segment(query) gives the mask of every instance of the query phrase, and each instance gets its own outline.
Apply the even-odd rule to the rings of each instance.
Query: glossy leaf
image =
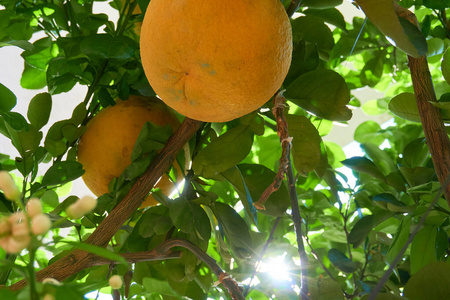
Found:
[[[234,166],[243,160],[249,154],[253,141],[253,133],[248,126],[240,125],[231,129],[213,141],[198,153],[193,162],[193,168],[196,174],[209,178],[213,177],[222,172]]]
[[[17,100],[17,99],[13,92],[7,88],[7,87],[0,83],[0,111],[6,112],[11,110],[11,109],[15,107]]]
[[[81,164],[77,162],[73,161],[62,161],[58,162],[55,162],[47,171],[44,175],[41,183],[45,186],[50,186],[61,185],[68,182],[72,181],[77,178],[78,178],[84,174],[84,171]]]
[[[320,69],[303,74],[299,77],[287,87],[285,95],[289,100],[311,113],[319,117],[336,121],[345,121],[350,119],[352,115],[350,109],[346,106],[350,100],[350,93],[344,79],[337,73],[330,70]]]

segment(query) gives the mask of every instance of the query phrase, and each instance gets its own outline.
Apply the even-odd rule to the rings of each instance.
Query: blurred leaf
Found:
[[[430,57],[444,53],[445,47],[444,41],[438,38],[432,38],[427,40],[428,48],[427,58],[428,57]]]
[[[356,2],[362,9],[366,15],[371,21],[374,24],[383,32],[392,44],[410,55],[417,58],[421,55],[425,55],[427,52],[426,48],[423,49],[423,44],[424,42],[426,47],[426,42],[423,36],[421,42],[414,43],[410,40],[409,29],[407,26],[408,34],[405,30],[394,9],[393,1],[389,0],[356,0]]]
[[[11,109],[15,107],[17,100],[17,99],[13,92],[7,88],[7,87],[0,83],[0,111],[7,112],[11,110]]]
[[[308,278],[308,284],[311,296],[311,300],[343,300],[344,296],[340,284],[336,280],[329,278]],[[266,298],[262,298],[265,300]]]
[[[217,219],[221,233],[223,234],[228,244],[231,248],[235,256],[239,259],[248,259],[253,253],[253,245],[248,226],[245,222],[235,210],[228,205],[224,203],[219,202],[215,202],[212,207],[214,214]]]
[[[61,185],[68,182],[72,181],[78,178],[84,174],[83,166],[79,163],[74,161],[60,161],[58,162],[54,162],[53,164],[47,171],[44,175],[42,181],[42,185],[46,186],[50,186]]]
[[[396,164],[392,157],[385,151],[380,149],[379,147],[370,142],[369,142],[359,145],[365,153],[379,169],[385,176],[397,170]]]
[[[372,176],[382,181],[386,180],[383,174],[373,162],[368,159],[364,157],[353,157],[345,160],[341,162],[347,167],[350,168],[355,171],[360,172],[371,175]]]
[[[405,166],[399,165],[399,169],[401,173],[410,186],[412,187],[423,184],[427,183],[432,180],[436,176],[435,171],[433,168],[422,167],[418,167],[410,168]]]
[[[286,115],[285,117],[288,124],[289,135],[293,138],[292,143],[292,154],[294,162],[294,166],[301,176],[305,176],[316,168],[320,162],[321,152],[321,138],[316,128],[306,116],[292,115]]]
[[[345,121],[350,119],[352,115],[350,109],[346,106],[350,100],[350,95],[349,90],[342,76],[335,72],[330,70],[320,69],[303,74],[287,87],[285,95],[289,100],[311,113],[319,117],[336,121]]]
[[[357,248],[364,242],[368,235],[373,229],[375,225],[375,219],[373,215],[367,215],[362,218],[356,222],[356,223],[351,230],[348,237],[348,242],[353,245],[354,248]]]
[[[332,168],[336,169],[343,166],[342,161],[345,160],[346,156],[343,150],[342,151],[342,147],[335,143],[327,141],[324,142],[325,145],[327,158],[329,164]]]
[[[450,7],[450,0],[423,0],[423,5],[427,7],[432,9],[443,10],[449,7]]]
[[[442,262],[433,262],[435,263],[430,263],[425,266],[416,273],[412,275],[405,286],[404,291],[405,296],[411,300],[434,299],[446,299],[450,293],[450,269],[448,263]]]
[[[411,274],[414,274],[427,265],[437,261],[435,249],[436,245],[437,227],[429,225],[425,225],[416,235],[413,240],[411,246]]]
[[[40,93],[32,98],[28,107],[27,116],[29,121],[33,125],[39,130],[45,125],[46,125],[49,119],[51,111],[52,105],[52,99],[50,94],[46,93]]]
[[[328,257],[331,263],[336,267],[342,271],[347,273],[351,273],[356,271],[359,267],[358,264],[352,261],[343,253],[337,249],[333,248],[328,251]]]
[[[378,146],[382,144],[386,138],[381,133],[380,135],[381,127],[377,122],[370,120],[359,124],[354,133],[354,140],[359,143],[364,143],[369,142],[374,144]]]
[[[386,256],[386,260],[389,264],[393,262],[393,261],[400,252],[402,248],[403,248],[409,237],[411,229],[411,216],[404,216],[406,217],[402,219],[401,224],[398,228],[393,240],[389,248],[388,252]]]
[[[381,79],[383,75],[384,61],[383,62],[384,57],[380,55],[380,56],[375,57],[366,62],[365,66],[364,67],[361,71],[360,76],[361,83],[362,85],[366,85],[370,87],[372,87],[376,86]]]
[[[401,93],[390,100],[389,105],[389,110],[396,115],[404,119],[415,122],[421,122],[415,96],[413,93]]]
[[[123,264],[127,264],[127,262],[125,258],[118,254],[104,248],[80,242],[76,242],[72,241],[63,240],[60,242],[63,242],[72,246],[77,249],[83,250],[96,255],[110,260],[114,262],[122,263]]]
[[[143,286],[144,286],[145,290],[151,293],[156,293],[168,296],[172,296],[178,298],[177,296],[178,296],[171,287],[169,283],[167,281],[163,280],[159,280],[155,278],[144,277],[142,282]]]
[[[444,77],[448,84],[450,84],[450,48],[449,48],[445,51],[441,65],[441,69]]]

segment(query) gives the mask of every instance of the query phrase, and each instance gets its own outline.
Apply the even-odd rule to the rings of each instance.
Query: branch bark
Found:
[[[144,174],[133,186],[125,197],[110,213],[99,225],[95,231],[91,234],[85,242],[97,246],[106,247],[113,236],[140,205],[159,179],[173,163],[176,155],[195,133],[202,123],[202,122],[186,118],[178,129],[169,139],[166,144],[157,157]],[[45,278],[51,277],[61,281],[89,267],[94,263],[92,260],[98,258],[87,252],[80,250],[75,250],[52,264],[36,273],[36,280],[41,281]],[[26,281],[22,280],[9,287],[16,290],[25,287]]]
[[[444,124],[440,110],[431,103],[437,101],[429,68],[426,56],[415,58],[408,55],[408,62],[419,113],[423,127],[425,137],[435,169],[437,177],[440,183],[444,188],[444,195],[450,206],[450,185],[444,186],[444,185],[450,173],[450,142]],[[400,6],[394,2],[394,7],[398,16],[404,18],[419,28],[420,28],[417,18],[412,12]]]

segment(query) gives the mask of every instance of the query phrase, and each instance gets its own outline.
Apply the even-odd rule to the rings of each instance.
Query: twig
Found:
[[[410,71],[417,104],[419,113],[423,127],[425,137],[431,156],[438,180],[444,188],[444,194],[447,201],[450,205],[450,185],[445,186],[444,183],[450,174],[450,141],[447,134],[439,108],[432,105],[432,103],[437,101],[430,73],[426,56],[415,58],[408,55],[408,64]],[[408,10],[400,6],[394,0],[394,5],[397,15],[404,18],[420,29],[416,16]]]
[[[308,260],[303,242],[302,225],[302,218],[299,209],[298,199],[295,184],[295,180],[290,157],[291,139],[289,136],[288,127],[284,114],[285,99],[281,91],[274,98],[274,105],[273,112],[276,118],[278,134],[283,147],[286,151],[285,159],[287,160],[286,173],[288,181],[289,193],[291,201],[292,217],[295,230],[301,267],[301,287],[300,296],[302,300],[309,299],[310,296],[307,278],[308,278],[307,272]]]
[[[133,186],[125,197],[110,213],[99,225],[86,241],[86,243],[105,248],[113,236],[141,204],[143,200],[148,194],[159,179],[172,164],[178,151],[186,144],[200,126],[202,122],[186,118],[181,125],[169,139],[164,147],[144,174]],[[42,281],[44,278],[51,277],[61,281],[90,266],[89,260],[92,256],[87,252],[80,250],[75,250],[47,267],[36,273],[36,281]],[[23,280],[14,284],[9,288],[16,290],[25,286],[26,282]]]
[[[271,231],[267,240],[263,248],[259,257],[260,257],[260,260],[258,262],[258,266],[262,261],[263,256],[264,258],[265,253],[267,250],[268,246],[271,242],[272,241],[275,230],[278,224],[281,219],[281,217],[277,217],[275,221]],[[243,294],[245,297],[247,296],[250,290],[251,284],[253,280],[256,275],[258,267],[257,266],[254,271],[247,286],[246,287]]]

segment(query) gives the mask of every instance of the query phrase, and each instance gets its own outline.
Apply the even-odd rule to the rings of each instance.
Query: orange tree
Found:
[[[281,1],[291,19],[293,45],[291,66],[277,94],[256,111],[225,123],[204,123],[177,115],[183,122],[176,131],[149,123],[144,126],[134,148],[131,166],[109,184],[109,192],[96,199],[85,197],[75,190],[65,194],[60,190],[84,174],[83,165],[77,162],[77,145],[89,120],[119,98],[125,100],[131,95],[155,96],[141,65],[138,33],[143,16],[136,7],[145,12],[149,1],[114,1],[109,4],[121,14],[116,22],[105,13],[93,13],[96,1],[0,0],[0,46],[20,47],[25,64],[20,83],[26,89],[47,89],[32,98],[26,112],[14,111],[17,96],[0,83],[0,131],[3,143],[10,141],[20,154],[16,158],[10,153],[0,153],[0,279],[2,299],[80,299],[94,290],[112,294],[114,299],[217,299],[222,298],[245,299],[444,299],[450,293],[449,239],[450,191],[448,187],[450,148],[445,125],[449,118],[450,51],[449,47],[450,25],[447,17],[450,7],[449,0],[356,0],[368,19],[355,18],[348,24],[340,11],[342,0]],[[334,123],[346,123],[352,116],[352,109],[361,109],[370,115],[386,112],[392,113],[393,124],[383,127],[371,120],[359,124],[353,137],[362,150],[363,156],[346,157],[341,147],[325,140]],[[88,87],[84,99],[64,99],[77,104],[70,118],[47,125],[54,95],[69,92],[78,84]],[[152,194],[161,204],[147,209],[138,209],[164,172],[176,181],[180,171],[170,169],[175,159],[182,167],[183,179],[174,195],[165,195],[157,189]],[[383,92],[385,97],[361,105],[352,91],[367,86]],[[282,268],[281,259],[288,268],[288,278],[275,280],[269,273]],[[278,263],[275,269],[263,270],[274,257]],[[357,179],[354,183],[342,170],[343,165]]]

